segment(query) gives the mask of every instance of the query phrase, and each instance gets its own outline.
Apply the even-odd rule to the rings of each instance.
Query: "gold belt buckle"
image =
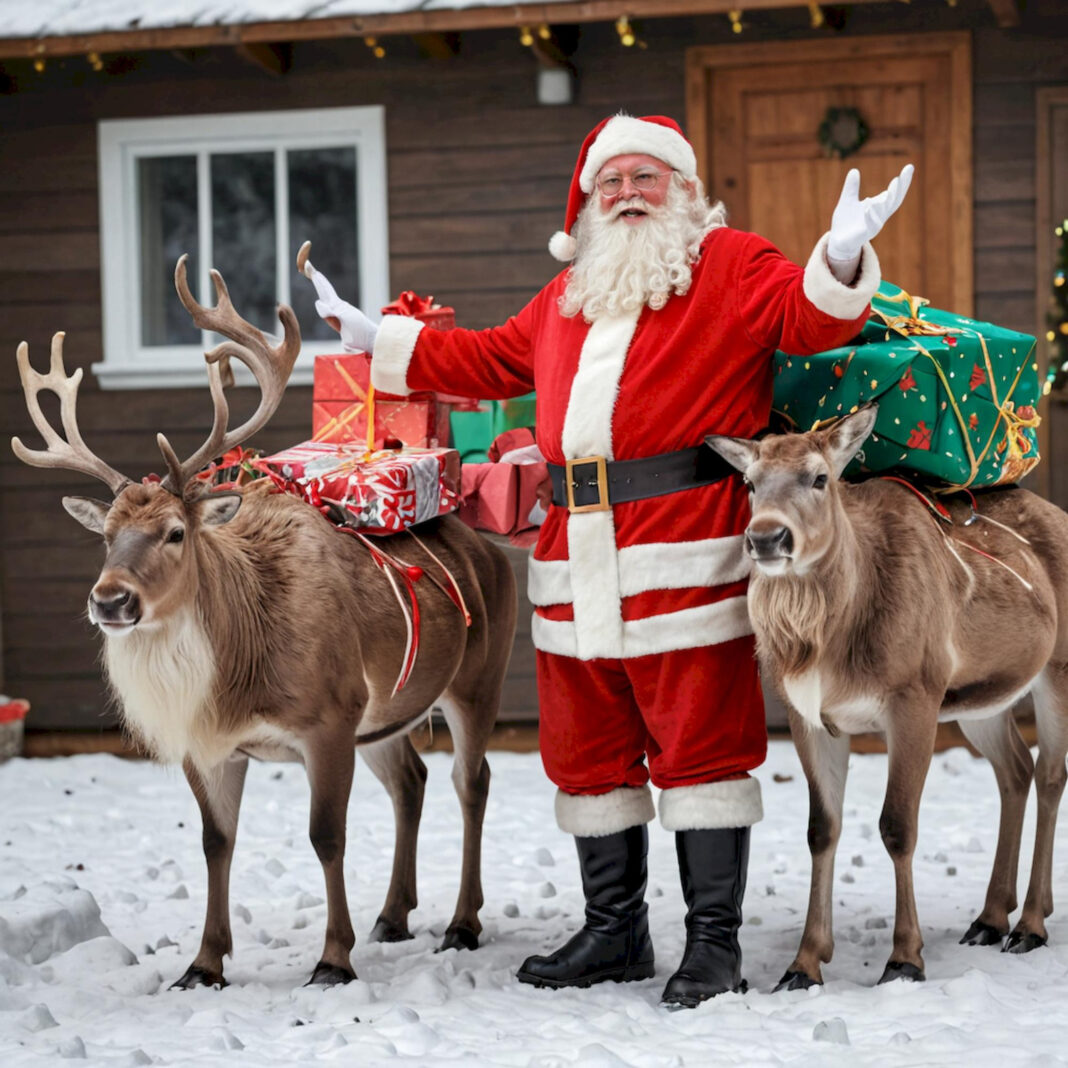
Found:
[[[610,509],[607,478],[606,461],[605,456],[589,456],[565,461],[565,481],[568,511],[573,514],[596,511],[606,511]],[[598,499],[595,503],[579,505],[575,503],[575,483],[576,467],[595,465]]]

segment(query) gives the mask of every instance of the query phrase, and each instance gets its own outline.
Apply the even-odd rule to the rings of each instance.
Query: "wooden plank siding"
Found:
[[[53,62],[39,79],[24,60],[4,67],[20,89],[0,101],[0,372],[0,409],[4,431],[34,439],[17,379],[13,349],[25,338],[38,368],[44,366],[51,332],[66,329],[68,367],[88,365],[102,358],[96,124],[100,119],[381,103],[387,111],[391,291],[412,288],[455,306],[460,326],[486,327],[518,309],[558,269],[544,245],[562,222],[566,192],[580,141],[597,120],[617,109],[685,117],[684,59],[687,47],[736,41],[724,16],[648,20],[642,31],[646,49],[622,49],[610,23],[583,25],[574,59],[579,75],[575,105],[538,108],[534,97],[536,64],[509,29],[464,33],[459,55],[449,60],[426,60],[407,38],[389,38],[387,59],[376,62],[360,41],[297,42],[290,73],[273,79],[222,48],[194,51],[182,61],[168,52],[137,54],[128,74],[110,77],[91,72],[80,56]],[[980,316],[1028,331],[1034,324],[1034,89],[1068,80],[1068,28],[1030,13],[1019,30],[999,30],[987,6],[964,1],[957,8],[875,3],[849,10],[846,33],[897,33],[973,29],[976,313]],[[66,492],[102,496],[103,487],[67,473],[32,471],[21,464],[0,447],[0,594],[4,691],[32,700],[31,728],[86,728],[110,721],[96,660],[96,640],[84,619],[84,599],[100,557],[100,547],[63,512],[58,498]],[[160,465],[153,435],[164,430],[179,449],[193,447],[206,432],[211,409],[207,390],[102,392],[88,373],[82,388],[80,423],[87,439],[108,461],[135,478]],[[518,721],[536,716],[528,605],[524,605],[505,698],[504,716]],[[745,43],[812,37],[805,8],[746,12]],[[257,444],[272,450],[308,435],[311,392],[295,387]],[[525,554],[512,552],[513,565],[524,587]],[[945,249],[933,255],[967,255],[969,250]]]

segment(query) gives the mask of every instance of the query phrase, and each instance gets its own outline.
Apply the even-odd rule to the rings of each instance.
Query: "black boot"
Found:
[[[584,927],[564,945],[549,956],[530,956],[517,972],[518,981],[542,987],[587,987],[602,981],[628,981],[649,978],[654,975],[654,956],[648,928],[647,907],[643,900],[647,879],[646,859],[648,843],[646,826],[642,824],[611,835],[575,838],[586,902]]]
[[[686,925],[687,937],[682,963],[665,987],[661,1002],[670,1006],[691,1008],[717,994],[746,988],[741,976],[741,954],[737,934],[742,919],[741,906],[745,887],[749,845],[749,827],[693,830],[676,832],[676,845],[682,886],[687,907]]]

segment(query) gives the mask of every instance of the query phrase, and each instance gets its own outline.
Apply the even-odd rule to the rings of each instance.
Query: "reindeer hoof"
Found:
[[[402,926],[380,916],[369,936],[370,942],[385,942],[390,943],[410,940],[414,937],[408,930],[406,925]]]
[[[783,976],[775,987],[774,992],[789,990],[807,989],[814,986],[822,985],[822,982],[815,980],[802,971],[788,970]]]
[[[879,981],[880,985],[891,981],[900,980],[915,982],[925,981],[926,977],[924,971],[912,963],[891,961],[887,964]]]
[[[461,926],[450,926],[447,930],[441,945],[436,952],[440,952],[451,949],[464,950],[476,950],[479,945],[479,935],[469,928]]]
[[[1026,953],[1038,948],[1047,944],[1047,937],[1030,932],[1018,930],[1014,930],[1009,936],[1003,948],[1003,952],[1018,954]]]
[[[998,944],[1002,942],[1005,934],[991,925],[979,920],[974,920],[958,944],[980,945],[984,946]]]
[[[171,985],[170,989],[192,989],[199,986],[213,987],[217,989],[222,989],[228,985],[221,972],[213,972],[192,964],[182,976]]]
[[[342,985],[352,981],[356,978],[355,972],[350,968],[330,964],[321,960],[316,966],[311,977],[305,985],[310,986],[329,986]]]

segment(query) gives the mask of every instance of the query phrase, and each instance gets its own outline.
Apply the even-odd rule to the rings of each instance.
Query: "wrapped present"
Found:
[[[985,486],[1015,482],[1039,462],[1036,428],[1039,422],[1036,407],[1041,393],[1033,337],[934,308],[885,282],[872,300],[872,312],[860,336],[849,345],[806,357],[776,353],[773,408],[799,430],[809,430],[847,414],[874,400],[880,405],[873,432],[844,473],[848,479],[895,471],[949,487]]]
[[[29,702],[20,698],[13,698],[0,694],[0,762],[22,755],[24,721],[30,706]]]
[[[369,452],[353,443],[334,444],[309,440],[273,456],[262,457],[253,462],[280,488],[303,499],[366,534],[392,534],[456,509],[459,505],[460,463],[456,450],[445,448]]]
[[[381,311],[383,315],[396,314],[417,318],[429,327],[436,329],[449,329],[455,326],[454,308],[435,303],[432,296],[424,297],[418,296],[414,291],[408,290],[401,293],[395,300],[383,307]]]
[[[544,517],[538,501],[538,487],[548,479],[547,467],[528,429],[508,431],[494,440],[489,450],[490,463],[463,463],[459,518],[473,528],[506,535],[513,543],[526,546],[536,541],[537,529]]]
[[[332,443],[353,441],[377,450],[396,443],[406,446],[422,448],[446,447],[449,441],[449,408],[432,392],[417,392],[405,397],[370,390],[370,356],[365,352],[317,355],[314,366],[312,436],[314,440]],[[373,410],[374,437],[368,440],[368,419]]]

